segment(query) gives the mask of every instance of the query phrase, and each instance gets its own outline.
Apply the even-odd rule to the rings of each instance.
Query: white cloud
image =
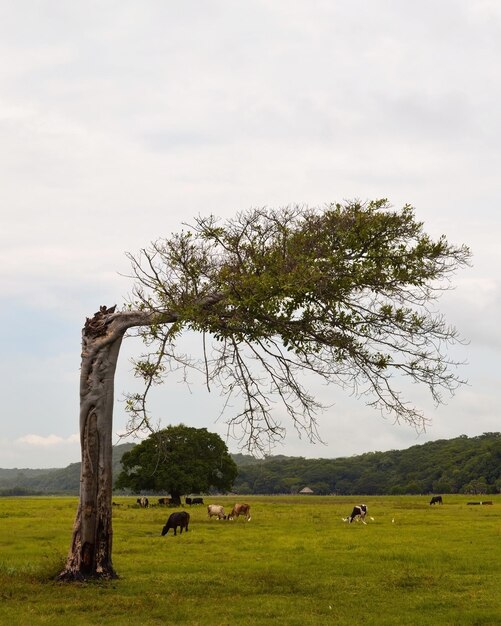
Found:
[[[499,244],[501,195],[499,186],[501,122],[498,110],[501,84],[494,60],[501,56],[501,10],[496,0],[376,4],[359,0],[323,1],[278,0],[272,3],[231,1],[168,3],[154,0],[143,5],[129,1],[102,3],[29,4],[21,0],[2,7],[0,54],[11,61],[0,71],[0,203],[3,212],[0,233],[0,345],[0,379],[3,384],[3,434],[11,443],[1,444],[1,465],[23,465],[22,461],[60,466],[79,459],[78,443],[67,432],[78,424],[78,371],[82,322],[102,304],[118,304],[129,289],[124,251],[135,252],[153,240],[179,230],[194,215],[212,213],[225,217],[252,206],[318,205],[347,198],[388,197],[395,207],[411,202],[426,231],[472,247],[474,268],[458,275],[457,290],[442,301],[447,316],[471,342],[467,348],[469,389],[437,414],[428,435],[492,430],[493,391],[500,386],[496,363],[501,359]],[[374,418],[366,429],[364,405],[342,409],[321,419],[321,433],[330,445],[315,448],[291,435],[281,452],[329,456],[413,442],[414,433]],[[181,419],[210,429],[219,414],[219,399],[188,391],[173,381],[154,408],[167,423]],[[125,350],[117,375],[116,397],[133,384]],[[115,432],[121,430],[122,412],[117,401]]]
[[[73,434],[66,438],[57,435],[51,434],[47,436],[43,436],[35,434],[28,434],[19,438],[17,441],[22,444],[26,444],[30,446],[39,447],[51,447],[77,443],[81,440],[79,434]]]
[[[0,467],[5,468],[55,468],[64,467],[80,460],[80,440],[79,435],[75,434],[66,437],[54,434],[48,435],[40,435],[32,433],[11,440],[7,437],[0,437]]]

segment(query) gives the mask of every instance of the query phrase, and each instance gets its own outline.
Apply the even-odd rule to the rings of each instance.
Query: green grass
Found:
[[[192,625],[263,624],[290,625],[352,624],[354,618],[365,625],[460,626],[501,625],[501,496],[489,496],[494,506],[469,507],[465,496],[446,496],[444,506],[429,507],[427,497],[282,497],[244,497],[251,505],[252,521],[237,520],[230,522],[207,518],[206,507],[191,507],[190,532],[161,538],[160,531],[170,510],[157,507],[144,510],[134,506],[135,498],[114,498],[123,505],[114,509],[114,565],[121,578],[109,582],[77,584],[55,583],[53,577],[62,567],[69,544],[77,502],[76,498],[0,498],[0,624],[21,625],[49,624],[53,626],[181,624]],[[373,521],[349,525],[341,521],[359,501],[367,502]],[[209,497],[206,501],[224,504],[229,510],[235,499]]]

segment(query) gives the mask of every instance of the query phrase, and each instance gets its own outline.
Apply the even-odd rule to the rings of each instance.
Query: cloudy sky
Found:
[[[296,203],[318,206],[334,201],[387,197],[396,208],[410,202],[429,233],[471,246],[474,266],[456,275],[456,289],[441,300],[441,309],[470,342],[453,355],[468,362],[460,373],[469,381],[445,406],[435,407],[424,392],[417,397],[432,423],[420,437],[411,427],[386,420],[336,388],[315,390],[332,407],[318,418],[325,445],[313,445],[290,429],[288,438],[274,453],[320,457],[346,456],[372,450],[404,448],[431,440],[501,430],[497,393],[500,387],[501,177],[501,4],[496,0],[260,0],[37,1],[0,1],[0,239],[0,378],[2,389],[0,444],[0,467],[59,467],[78,460],[78,391],[81,327],[101,304],[122,304],[130,289],[126,251],[134,253],[157,238],[170,235],[196,215],[232,216],[239,210],[261,206],[278,207]],[[174,377],[154,398],[155,417],[164,425],[181,422],[224,434],[225,425],[218,417],[224,400],[196,384],[189,389]],[[116,382],[115,433],[122,432],[125,422],[121,393],[133,386],[129,357],[140,348],[130,339],[124,347]]]

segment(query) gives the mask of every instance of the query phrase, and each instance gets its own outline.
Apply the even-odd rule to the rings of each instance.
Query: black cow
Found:
[[[442,496],[438,495],[440,496],[434,496],[431,498],[430,505],[439,504],[443,504]]]
[[[360,505],[355,505],[351,514],[349,517],[343,519],[343,521],[347,521],[347,522],[351,523],[355,520],[358,521],[362,521],[362,523],[366,524],[365,519],[367,512],[367,505],[362,504]]]
[[[186,497],[185,500],[186,505],[202,505],[204,504],[203,499],[202,497]]]
[[[161,535],[163,536],[167,534],[170,528],[174,530],[174,535],[178,534],[177,533],[177,527],[180,526],[180,534],[182,534],[184,528],[188,533],[188,527],[190,516],[188,512],[183,511],[179,512],[175,512],[170,515],[164,527],[163,527]]]

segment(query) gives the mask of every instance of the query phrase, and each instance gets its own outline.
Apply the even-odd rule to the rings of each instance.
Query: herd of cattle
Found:
[[[242,503],[236,503],[229,514],[226,514],[222,505],[210,504],[207,508],[209,518],[215,517],[226,520],[233,520],[242,515],[247,521],[251,521],[250,509],[250,505]],[[177,528],[180,528],[180,534],[182,534],[183,530],[188,531],[190,516],[188,512],[184,511],[172,513],[167,520],[162,530],[162,536],[166,535],[171,528],[174,532],[175,536],[177,533]],[[185,504],[190,506],[195,505],[204,505],[203,497],[185,497]],[[148,508],[150,505],[149,500],[146,496],[142,496],[136,499],[137,505],[142,508]],[[168,506],[173,504],[172,498],[168,497],[163,497],[158,499],[158,506]]]
[[[251,521],[250,509],[250,505],[243,503],[237,503],[233,507],[230,513],[226,514],[223,505],[211,504],[207,506],[207,510],[209,519],[216,516],[218,520],[233,520],[243,515],[247,521]],[[174,532],[175,536],[177,533],[177,528],[180,528],[180,535],[184,530],[188,531],[188,527],[190,518],[190,514],[185,511],[171,513],[162,530],[162,536],[166,535],[171,528]],[[355,521],[359,521],[366,525],[366,520],[368,509],[366,504],[355,505],[351,513],[348,517],[342,518],[344,522],[351,523]],[[204,505],[203,497],[186,497],[185,500],[186,505]],[[137,504],[142,508],[149,508],[149,500],[145,495],[137,499]],[[172,499],[167,497],[158,498],[158,505],[163,506],[172,504]],[[442,496],[433,496],[429,505],[439,504],[443,504]],[[369,518],[374,521],[373,517]]]
[[[193,505],[203,505],[204,503],[202,497],[186,497],[185,500],[186,505],[192,506]],[[162,497],[158,499],[158,506],[170,506],[175,504],[173,498],[167,497]],[[146,496],[142,496],[139,498],[137,498],[137,504],[142,508],[148,508],[150,504],[149,500]]]
[[[247,521],[251,521],[250,510],[250,505],[236,503],[231,511],[227,516],[224,512],[224,507],[221,505],[208,505],[208,518],[215,516],[219,519],[224,519],[233,520],[241,515],[245,516]],[[161,532],[162,536],[166,535],[170,529],[173,529],[175,536],[177,533],[177,528],[180,527],[180,535],[185,529],[187,533],[190,518],[190,514],[187,511],[173,512],[169,517]]]
[[[367,515],[367,505],[362,504],[354,506],[353,510],[350,516],[343,518],[343,521],[351,523],[354,521],[360,521],[366,525],[365,519]],[[430,505],[439,504],[443,504],[443,499],[441,495],[437,496],[434,496],[431,498]],[[371,518],[372,520],[375,518]]]

